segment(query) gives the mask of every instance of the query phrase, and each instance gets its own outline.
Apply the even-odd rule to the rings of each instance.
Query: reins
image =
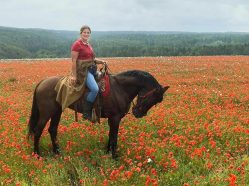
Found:
[[[158,89],[156,88],[153,89],[145,94],[145,95],[139,97],[144,98],[145,98],[152,94],[153,93]]]

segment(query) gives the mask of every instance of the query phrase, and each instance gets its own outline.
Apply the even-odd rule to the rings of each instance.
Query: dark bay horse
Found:
[[[107,152],[111,151],[113,159],[116,157],[117,142],[119,126],[121,119],[128,113],[131,103],[136,96],[138,96],[136,104],[132,107],[132,112],[136,118],[140,118],[146,115],[150,108],[163,100],[163,96],[165,92],[169,87],[169,86],[162,87],[155,78],[150,74],[148,72],[136,70],[123,72],[115,75],[110,75],[111,92],[108,96],[104,98],[101,110],[101,118],[108,118],[108,123],[110,128],[109,133],[109,137],[107,149]],[[56,101],[56,92],[54,89],[60,77],[51,77],[41,81],[36,87],[34,91],[32,109],[29,124],[29,132],[28,136],[34,136],[34,153],[39,154],[39,140],[46,124],[51,118],[50,125],[48,130],[50,134],[54,153],[59,153],[59,147],[57,141],[57,131],[62,112],[61,106]],[[77,104],[77,111],[82,112],[81,104],[83,106],[83,95],[82,98],[68,108],[75,109],[75,104]]]

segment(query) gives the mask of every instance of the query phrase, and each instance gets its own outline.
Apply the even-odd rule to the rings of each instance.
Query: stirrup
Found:
[[[88,113],[83,113],[82,118],[88,120],[92,122],[92,116]]]
[[[83,119],[87,120],[93,123],[96,123],[97,121],[97,116],[94,108],[93,108],[90,116],[89,113],[83,113],[82,118]]]

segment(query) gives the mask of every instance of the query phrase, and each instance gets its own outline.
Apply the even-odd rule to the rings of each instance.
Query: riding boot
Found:
[[[89,102],[90,101],[85,101],[84,103],[84,107],[83,112],[84,110],[83,114],[83,118],[88,120],[91,121],[92,121],[92,113],[93,103]]]

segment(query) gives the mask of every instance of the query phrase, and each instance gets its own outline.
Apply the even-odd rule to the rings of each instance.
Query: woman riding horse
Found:
[[[91,30],[88,26],[83,26],[81,29],[81,38],[74,43],[72,47],[72,75],[63,78],[59,77],[51,77],[43,80],[36,86],[33,97],[33,101],[30,119],[29,122],[29,132],[28,136],[34,135],[34,153],[39,154],[39,140],[46,123],[51,119],[49,130],[53,147],[54,153],[59,153],[59,147],[57,141],[57,131],[62,112],[66,108],[68,107],[79,112],[83,113],[84,118],[91,120],[91,115],[92,105],[96,97],[98,90],[98,88],[91,72],[89,72],[89,68],[93,66],[94,63],[102,64],[106,62],[94,59],[94,52],[88,42]],[[109,77],[111,90],[107,97],[103,100],[103,104],[101,108],[101,117],[108,118],[108,123],[110,128],[109,133],[109,138],[107,150],[112,152],[112,158],[116,157],[117,140],[120,121],[129,111],[131,103],[136,96],[138,97],[136,105],[132,109],[132,113],[138,118],[145,116],[150,108],[163,100],[163,95],[170,86],[162,87],[152,75],[147,72],[136,70],[124,72]],[[85,100],[83,93],[85,90],[85,82],[90,91]]]
[[[86,96],[86,100],[83,104],[84,109],[83,118],[92,121],[92,112],[93,104],[97,95],[99,91],[99,88],[94,78],[97,68],[96,64],[107,64],[104,61],[96,59],[92,48],[88,41],[90,37],[91,31],[90,27],[85,25],[81,27],[80,32],[80,38],[74,42],[71,48],[72,67],[72,71],[71,75],[63,78],[58,82],[55,88],[57,95],[56,100],[62,107],[62,111],[66,108],[81,97],[85,90],[85,84],[89,90],[90,90]]]

